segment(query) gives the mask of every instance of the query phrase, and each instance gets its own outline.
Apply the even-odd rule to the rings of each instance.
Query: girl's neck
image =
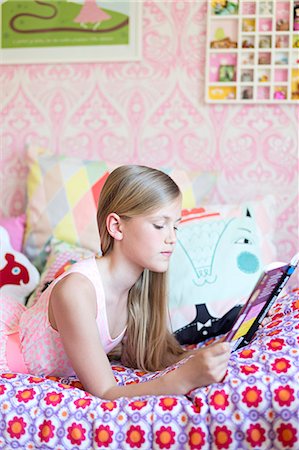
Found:
[[[114,297],[121,298],[127,298],[128,293],[132,286],[136,283],[142,272],[142,268],[131,267],[126,260],[125,262],[121,256],[122,255],[116,255],[116,252],[113,251],[107,255],[100,257],[96,259],[97,265],[100,272],[105,292],[108,293]]]

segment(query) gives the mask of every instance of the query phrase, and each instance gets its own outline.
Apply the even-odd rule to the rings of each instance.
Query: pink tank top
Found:
[[[87,277],[91,282],[95,288],[97,303],[97,315],[96,319],[102,344],[106,353],[108,353],[123,339],[126,329],[117,337],[112,339],[109,332],[106,310],[105,298],[103,286],[96,262],[95,257],[91,257],[78,262],[71,266],[69,270],[61,275],[51,283],[47,289],[43,292],[35,305],[27,309],[21,316],[19,324],[20,341],[25,364],[29,372],[36,375],[44,375],[67,376],[75,374],[66,354],[58,332],[52,328],[48,319],[48,307],[50,295],[54,286],[63,278],[70,273],[79,273]]]

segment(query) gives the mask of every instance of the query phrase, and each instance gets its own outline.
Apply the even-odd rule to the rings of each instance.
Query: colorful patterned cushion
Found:
[[[100,247],[96,218],[97,201],[103,185],[109,173],[109,169],[106,163],[101,161],[89,161],[65,156],[49,154],[41,149],[32,148],[28,152],[28,159],[29,171],[27,185],[28,202],[26,212],[26,225],[24,241],[24,250],[31,261],[35,258],[52,236],[63,241],[79,245],[94,251],[98,251]]]
[[[26,254],[41,270],[45,261],[40,259],[37,263],[36,258],[52,237],[67,242],[78,245],[96,252],[100,250],[100,243],[96,220],[97,201],[102,187],[110,171],[117,166],[115,163],[99,161],[91,161],[65,156],[52,154],[47,150],[33,147],[28,150],[28,159],[29,171],[27,185],[27,192],[28,200],[26,212],[26,226],[24,242],[24,250]],[[182,169],[175,169],[163,168],[178,184],[183,194],[183,208],[193,208],[197,201],[205,201],[215,183],[216,177],[215,173],[192,173],[188,173]],[[199,197],[194,194],[195,189],[201,193]]]
[[[247,298],[259,276],[264,265],[273,261],[276,257],[275,247],[273,243],[274,217],[274,199],[270,196],[258,202],[250,202],[238,205],[226,205],[210,206],[183,211],[182,220],[178,233],[178,241],[170,263],[170,279],[169,304],[172,329],[179,341],[184,344],[191,344],[199,342],[228,331],[240,308]]]
[[[37,301],[40,295],[47,285],[76,262],[84,258],[91,256],[93,252],[87,249],[52,238],[48,251],[49,254],[46,265],[41,275],[40,283],[28,300],[26,306],[30,307]]]

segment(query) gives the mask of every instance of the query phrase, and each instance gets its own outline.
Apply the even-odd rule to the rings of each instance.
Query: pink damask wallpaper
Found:
[[[205,105],[204,100],[206,5],[204,0],[172,1],[143,1],[142,35],[143,54],[141,62],[1,66],[1,114],[2,158],[1,183],[2,199],[1,206],[3,215],[17,215],[25,210],[26,163],[24,158],[26,145],[33,143],[47,147],[56,153],[62,153],[92,159],[97,158],[122,163],[132,162],[158,166],[177,166],[188,170],[217,171],[217,183],[210,199],[214,203],[224,203],[256,198],[269,193],[275,194],[277,201],[276,241],[279,255],[283,259],[293,254],[298,246],[298,107],[291,105]]]

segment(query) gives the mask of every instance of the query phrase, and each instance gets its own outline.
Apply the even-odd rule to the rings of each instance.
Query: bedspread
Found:
[[[258,330],[253,341],[247,346],[232,354],[224,382],[191,391],[188,396],[149,396],[130,398],[121,398],[115,401],[106,401],[92,396],[85,392],[74,377],[61,379],[50,377],[42,378],[24,374],[2,373],[0,377],[0,406],[1,410],[0,433],[0,448],[8,450],[15,449],[119,449],[239,449],[299,449],[299,289],[277,300],[274,316],[268,325]],[[118,384],[137,383],[158,376],[162,373],[146,373],[129,369],[115,362],[112,366]]]

